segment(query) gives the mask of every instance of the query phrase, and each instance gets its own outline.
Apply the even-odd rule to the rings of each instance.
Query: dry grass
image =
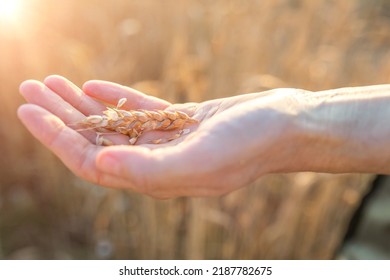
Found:
[[[15,115],[16,107],[23,102],[17,93],[19,83],[28,78],[41,79],[52,73],[64,75],[79,85],[88,79],[103,79],[131,86],[172,102],[200,101],[278,87],[293,87],[318,90],[347,86],[390,83],[390,27],[387,1],[276,0],[156,1],[99,1],[95,0],[69,1],[30,0],[26,1],[27,13],[15,24],[0,23],[0,99],[2,106],[0,113],[0,258],[51,258],[174,259],[178,258],[245,259],[333,259],[342,239],[352,212],[359,202],[371,177],[367,175],[331,175],[307,173],[265,176],[246,188],[221,198],[199,199],[185,198],[162,202],[124,191],[104,189],[81,181],[68,172],[59,161],[31,137],[20,124]]]

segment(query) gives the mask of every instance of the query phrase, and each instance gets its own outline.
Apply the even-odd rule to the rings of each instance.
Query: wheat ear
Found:
[[[125,97],[119,100],[117,107],[113,108],[107,108],[102,115],[90,115],[77,124],[84,128],[79,130],[90,129],[94,129],[99,132],[108,131],[116,132],[121,134],[128,135],[130,144],[135,144],[138,139],[144,132],[156,130],[164,131],[173,130],[181,130],[173,138],[153,140],[152,143],[156,144],[173,140],[190,131],[182,129],[187,125],[199,122],[183,112],[178,111],[148,110],[130,110],[130,111],[119,109],[126,101]],[[97,144],[104,144],[104,141],[100,139],[99,133],[96,140]]]

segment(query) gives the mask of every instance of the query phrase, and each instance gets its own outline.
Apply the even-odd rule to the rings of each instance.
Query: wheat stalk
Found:
[[[105,132],[109,131],[119,133],[130,137],[129,142],[131,144],[135,144],[138,139],[144,132],[156,130],[164,131],[173,130],[179,130],[179,132],[172,137],[167,139],[159,139],[151,141],[152,143],[159,144],[159,143],[173,140],[189,132],[189,130],[183,129],[186,125],[197,123],[198,121],[190,117],[183,112],[179,111],[147,110],[132,110],[128,111],[119,108],[126,102],[126,98],[121,98],[115,108],[107,108],[102,115],[90,115],[77,124],[84,128],[79,130],[94,129],[99,133],[96,139],[96,144],[103,145],[108,145],[112,144],[108,140],[101,137],[101,132]]]

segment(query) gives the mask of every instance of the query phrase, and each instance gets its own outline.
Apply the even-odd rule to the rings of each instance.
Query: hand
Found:
[[[65,165],[78,176],[93,183],[109,187],[126,188],[161,199],[183,196],[201,196],[222,195],[244,186],[263,174],[282,170],[290,149],[283,144],[291,140],[293,129],[291,115],[295,114],[298,104],[293,96],[302,91],[291,89],[276,90],[208,101],[201,103],[172,104],[168,102],[110,82],[92,81],[85,83],[82,90],[67,80],[59,76],[49,76],[43,83],[36,81],[25,81],[20,87],[20,92],[29,103],[21,106],[18,111],[18,116],[30,132],[61,159]],[[128,137],[121,135],[106,136],[116,145],[105,147],[95,145],[96,133],[92,131],[76,131],[67,125],[76,123],[88,115],[101,113],[106,107],[97,100],[115,105],[120,98],[128,98],[123,109],[145,109],[178,110],[183,111],[200,122],[191,128],[190,133],[166,144],[148,144],[148,139],[163,136],[169,132],[146,132],[135,147],[128,145]]]

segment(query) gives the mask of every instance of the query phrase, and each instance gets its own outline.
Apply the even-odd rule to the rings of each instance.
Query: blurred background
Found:
[[[100,0],[0,0],[0,197],[0,259],[318,259],[355,258],[339,252],[352,217],[369,187],[373,175],[351,174],[336,175],[305,173],[265,176],[246,188],[219,198],[182,198],[160,202],[128,191],[107,189],[84,182],[73,175],[22,127],[16,116],[16,108],[24,102],[18,93],[18,85],[25,79],[42,79],[51,74],[63,75],[79,85],[90,79],[110,80],[174,102],[199,101],[280,87],[297,87],[315,91],[339,87],[390,83],[390,1],[350,0],[345,1],[327,0],[217,0],[213,1],[183,0],[104,1]]]

